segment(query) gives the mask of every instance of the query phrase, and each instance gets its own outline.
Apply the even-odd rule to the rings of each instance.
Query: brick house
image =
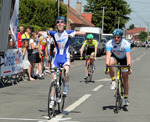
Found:
[[[126,36],[127,39],[130,39],[134,41],[140,41],[138,37],[138,36],[142,30],[143,31],[145,32],[146,30],[146,28],[137,28],[135,27],[134,29],[127,31]]]

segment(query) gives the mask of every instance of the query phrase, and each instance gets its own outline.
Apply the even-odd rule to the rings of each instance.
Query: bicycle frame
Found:
[[[63,111],[65,99],[66,95],[65,97],[62,92],[64,87],[64,82],[63,71],[65,75],[65,70],[61,65],[60,68],[52,68],[53,72],[56,73],[56,78],[54,78],[52,82],[51,83],[51,84],[48,97],[48,114],[49,118],[53,118],[51,117],[55,115],[55,108],[58,103],[58,110],[60,114],[62,111]],[[54,105],[53,109],[50,109],[49,104],[50,106],[51,97],[54,97]],[[60,102],[57,101],[60,100]]]
[[[89,56],[91,55],[88,55],[87,61],[87,65],[88,77],[86,79],[86,83],[87,83],[92,80],[92,76],[94,71],[93,68],[93,64],[95,63],[90,60],[95,60]]]
[[[122,97],[124,93],[124,91],[122,90],[124,90],[123,86],[122,77],[121,68],[124,67],[128,68],[129,71],[130,69],[130,67],[125,65],[113,65],[111,66],[107,66],[106,70],[108,70],[109,67],[116,67],[117,68],[116,73],[116,80],[115,78],[116,84],[115,95],[116,101],[115,102],[115,106],[114,113],[118,113],[120,111],[118,110],[122,108],[122,100],[123,102],[122,98],[124,97]]]

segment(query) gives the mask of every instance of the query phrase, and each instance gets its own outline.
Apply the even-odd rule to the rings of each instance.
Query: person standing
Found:
[[[29,73],[29,71],[30,63],[28,59],[28,51],[27,51],[29,47],[29,43],[26,39],[22,44],[22,48],[23,62],[23,73],[22,71],[23,80],[25,80],[24,75],[26,70],[28,70],[28,75]],[[30,80],[32,80],[31,78]]]
[[[23,26],[19,26],[18,39],[18,48],[21,48],[22,46],[22,38],[21,38],[24,33],[24,27]]]

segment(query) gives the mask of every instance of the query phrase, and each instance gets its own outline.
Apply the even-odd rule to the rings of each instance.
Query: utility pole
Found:
[[[120,22],[120,18],[122,17],[119,17],[118,20],[118,27],[119,29]]]
[[[59,0],[57,0],[57,18],[59,15],[59,7],[60,9],[59,4]]]
[[[66,27],[68,31],[69,29],[69,12],[70,0],[68,0],[67,13],[67,26]]]
[[[102,21],[102,35],[101,39],[103,39],[103,35],[104,27],[104,16],[105,8],[107,7],[100,7],[103,8],[103,12]]]
[[[148,28],[147,37],[147,41],[149,38],[149,22],[148,24]]]

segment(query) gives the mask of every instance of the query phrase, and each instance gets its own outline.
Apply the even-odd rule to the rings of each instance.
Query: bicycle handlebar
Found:
[[[115,67],[119,68],[124,67],[128,68],[128,71],[130,71],[130,66],[128,65],[123,65],[117,64],[119,65],[106,65],[106,71],[108,71],[108,68],[111,67]]]

